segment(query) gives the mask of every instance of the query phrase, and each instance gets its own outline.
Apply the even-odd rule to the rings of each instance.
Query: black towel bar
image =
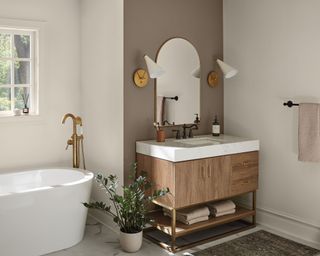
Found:
[[[179,97],[177,96],[173,97],[163,97],[168,100],[173,100],[178,101]]]
[[[299,106],[299,104],[295,103],[291,102],[293,101],[287,101],[289,102],[283,103],[284,106],[288,106],[290,108],[293,106]]]

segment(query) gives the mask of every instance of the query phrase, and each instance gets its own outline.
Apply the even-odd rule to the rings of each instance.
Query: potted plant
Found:
[[[109,203],[95,201],[90,203],[84,203],[84,206],[88,208],[100,210],[112,216],[114,222],[120,227],[120,244],[123,250],[127,252],[136,252],[141,248],[142,242],[142,235],[143,229],[151,220],[147,217],[148,206],[153,200],[168,193],[168,189],[155,190],[151,195],[146,195],[146,193],[152,186],[143,172],[139,177],[135,177],[136,171],[136,165],[134,165],[134,176],[131,176],[132,182],[129,186],[123,186],[123,195],[119,194],[117,190],[118,184],[118,178],[114,175],[109,175],[107,178],[100,174],[95,175],[95,180],[104,190],[110,201]]]

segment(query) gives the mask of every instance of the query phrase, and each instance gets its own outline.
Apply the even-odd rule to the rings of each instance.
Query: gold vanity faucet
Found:
[[[65,114],[62,121],[62,124],[64,124],[67,119],[70,118],[72,119],[73,123],[73,133],[70,139],[69,140],[68,138],[66,150],[69,147],[67,146],[72,145],[73,149],[73,168],[79,168],[80,166],[80,143],[83,139],[83,135],[82,134],[80,135],[77,134],[77,125],[83,126],[82,125],[82,121],[81,117],[77,116],[72,115],[74,114],[69,113],[67,114]]]

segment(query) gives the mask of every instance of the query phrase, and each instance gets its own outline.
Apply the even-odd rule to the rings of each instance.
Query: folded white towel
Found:
[[[233,214],[237,211],[234,209],[233,210],[225,211],[226,212],[215,213],[214,216],[216,217],[220,217],[226,215]]]
[[[210,214],[209,208],[206,206],[202,206],[204,207],[197,208],[185,209],[176,211],[176,218],[179,220],[189,221],[194,219],[202,217],[209,216]],[[165,208],[163,208],[163,211],[171,215],[171,211]]]
[[[205,221],[209,220],[209,216],[204,216],[192,219],[187,221],[184,219],[182,219],[177,216],[177,221],[179,221],[187,225],[190,225],[204,221]],[[170,217],[171,219],[171,214],[170,214],[166,212],[164,212],[164,215]]]
[[[223,212],[230,211],[234,209],[235,209],[236,205],[230,200],[225,200],[227,201],[216,202],[207,204],[210,209],[210,211],[214,214]]]

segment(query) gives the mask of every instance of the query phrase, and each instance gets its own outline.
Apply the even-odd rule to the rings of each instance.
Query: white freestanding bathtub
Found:
[[[64,249],[72,246],[80,242],[83,238],[87,214],[87,210],[81,203],[89,201],[93,176],[91,172],[73,169],[45,169],[41,170],[37,170],[4,174],[0,174],[0,256],[37,256]]]

